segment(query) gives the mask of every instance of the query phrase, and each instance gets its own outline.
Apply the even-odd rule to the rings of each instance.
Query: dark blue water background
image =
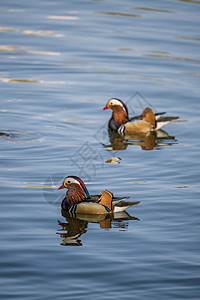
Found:
[[[195,299],[199,299],[200,287],[199,233],[200,229],[199,199],[200,165],[199,148],[200,142],[199,108],[200,44],[199,27],[200,1],[194,1],[85,1],[62,1],[20,1],[6,0],[0,2],[0,58],[1,62],[0,77],[1,94],[0,101],[0,161],[0,186],[1,190],[0,213],[1,245],[0,249],[1,299]],[[63,191],[56,190],[66,175],[78,175],[85,181],[91,193],[99,193],[106,188],[120,196],[130,196],[131,201],[142,201],[139,205],[128,209],[128,214],[121,218],[101,220],[67,219],[61,215],[60,202],[64,195]],[[125,145],[123,141],[110,141],[106,127],[111,111],[101,111],[110,97],[117,97],[127,102],[131,113],[140,112],[149,103],[158,111],[167,111],[169,115],[180,116],[180,121],[168,125],[165,129],[169,135],[151,140],[150,144],[139,141],[131,141]],[[106,163],[111,156],[121,158],[116,164]]]

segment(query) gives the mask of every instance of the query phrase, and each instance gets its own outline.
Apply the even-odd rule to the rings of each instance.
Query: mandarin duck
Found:
[[[118,132],[119,134],[124,135],[128,133],[146,133],[152,131],[158,130],[170,122],[179,118],[180,117],[162,117],[165,112],[159,113],[154,113],[150,107],[145,108],[141,115],[133,117],[134,118],[129,118],[128,114],[128,110],[125,104],[121,100],[113,98],[108,101],[107,105],[102,109],[104,110],[109,109],[113,110],[111,119],[109,120],[108,127],[110,129]]]
[[[90,195],[83,181],[79,177],[73,176],[67,176],[64,180],[62,185],[57,189],[67,188],[66,196],[63,200],[61,206],[63,211],[67,211],[72,214],[101,214],[105,214],[123,211],[129,207],[137,204],[141,202],[131,202],[122,200],[130,197],[113,197],[113,194],[109,190],[104,190],[101,195]]]

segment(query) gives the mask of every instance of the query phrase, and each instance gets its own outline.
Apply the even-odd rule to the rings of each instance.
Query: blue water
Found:
[[[199,145],[199,95],[200,58],[199,53],[199,23],[200,1],[194,1],[118,1],[114,0],[104,1],[16,1],[1,1],[0,20],[0,58],[1,62],[0,77],[1,94],[0,109],[0,170],[0,186],[1,190],[0,211],[1,245],[0,251],[1,299],[167,299],[199,299],[200,289],[199,234],[200,230],[199,211],[200,206],[199,195],[200,168]],[[63,190],[56,190],[66,175],[76,175],[83,179],[91,193],[99,193],[106,188],[119,196],[129,196],[131,201],[141,201],[139,205],[129,208],[126,214],[100,220],[63,216],[60,209],[60,203],[64,196]],[[149,140],[133,140],[125,141],[109,135],[106,127],[112,111],[101,111],[110,97],[116,97],[126,102],[131,115],[140,112],[149,104],[157,111],[165,111],[172,116],[180,116],[179,120],[166,126],[164,136],[153,137]],[[110,157],[118,157],[117,163],[113,164],[107,162]]]

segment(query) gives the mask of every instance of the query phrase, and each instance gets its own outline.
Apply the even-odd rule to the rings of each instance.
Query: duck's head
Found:
[[[153,125],[154,129],[156,126],[156,122],[155,115],[151,108],[147,107],[147,109],[146,107],[141,115],[142,119],[142,120],[146,121]]]
[[[65,178],[62,185],[57,189],[61,189],[66,188],[69,190],[73,189],[76,190],[76,189],[79,190],[81,189],[85,194],[85,198],[89,198],[90,196],[88,191],[84,183],[79,177],[75,176],[69,176]]]
[[[103,110],[110,109],[112,109],[114,111],[118,111],[123,110],[126,115],[126,118],[128,118],[128,110],[125,104],[126,103],[122,103],[124,102],[116,98],[111,98],[107,103],[105,107],[104,106]]]

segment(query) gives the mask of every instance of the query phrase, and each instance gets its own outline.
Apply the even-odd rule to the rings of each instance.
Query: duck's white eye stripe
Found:
[[[110,104],[113,105],[119,105],[123,107],[124,107],[122,103],[120,103],[122,102],[116,99],[111,99],[113,100],[109,100],[111,101]]]
[[[69,183],[75,183],[80,185],[80,182],[77,180],[73,178],[69,177],[67,179],[66,177],[66,182]]]
[[[121,106],[124,110],[126,113],[126,110],[122,102],[116,99],[111,99],[110,102],[111,100],[110,104],[113,105],[117,105]]]

